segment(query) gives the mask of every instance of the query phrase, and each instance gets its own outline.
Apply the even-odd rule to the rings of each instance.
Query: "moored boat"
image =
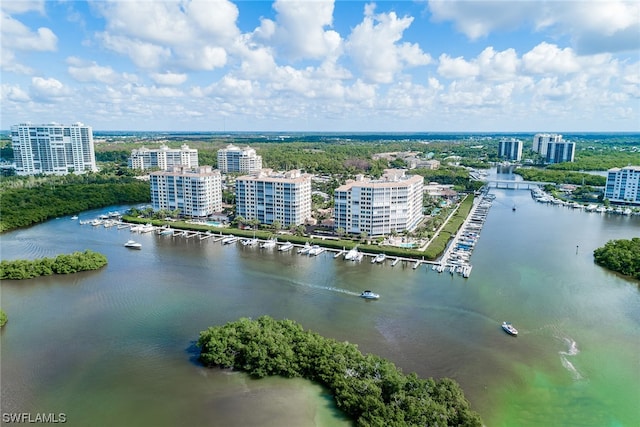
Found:
[[[518,332],[516,328],[511,325],[511,323],[507,322],[503,322],[502,324],[502,328],[505,332],[509,334],[509,335],[516,336],[518,335]]]
[[[308,243],[310,242],[306,242],[304,246],[297,251],[298,254],[307,254],[311,248],[311,245]]]
[[[315,256],[319,255],[325,251],[325,248],[318,245],[313,245],[311,249],[308,251],[308,255],[311,256]]]
[[[276,247],[276,241],[275,239],[271,239],[266,241],[260,245],[260,248],[269,249]]]
[[[228,244],[232,244],[238,241],[239,239],[239,237],[235,236],[229,236],[222,239],[222,243],[226,245]]]
[[[383,253],[381,253],[379,254],[373,258],[372,259],[371,263],[382,263],[385,261],[386,257],[387,256]]]
[[[291,242],[285,242],[285,243],[281,245],[278,249],[280,251],[287,251],[291,250],[294,246],[295,245]]]

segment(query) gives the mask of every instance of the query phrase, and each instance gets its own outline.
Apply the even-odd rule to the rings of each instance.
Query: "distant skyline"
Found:
[[[96,130],[235,132],[271,131],[318,132],[640,132],[640,3],[636,1],[563,0],[551,1],[331,1],[327,0],[227,1],[50,1],[4,0],[0,3],[2,21],[0,26],[1,56],[0,130],[22,122],[71,124],[80,121]]]

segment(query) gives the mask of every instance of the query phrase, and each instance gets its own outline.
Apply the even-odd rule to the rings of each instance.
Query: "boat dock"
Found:
[[[135,224],[123,222],[119,220],[112,220],[107,226],[102,219],[99,224],[108,227],[113,227],[119,230],[128,229],[133,233],[147,234],[152,232],[161,238],[180,238],[191,239],[197,237],[199,241],[210,240],[215,243],[220,242],[225,245],[233,245],[238,241],[243,242],[244,238],[230,234],[223,234],[209,230],[203,231],[174,229],[168,225],[156,226],[149,224]],[[359,262],[366,258],[373,264],[383,264],[388,263],[392,268],[399,264],[405,267],[411,266],[414,271],[424,264],[428,265],[440,272],[451,266],[438,261],[396,256],[383,258],[377,262],[378,253],[367,253],[359,251],[357,245],[351,250],[322,247],[322,251],[317,251],[312,254],[320,257],[323,251],[330,253],[334,259],[342,259],[346,261]],[[309,255],[309,253],[302,250],[308,246],[311,250],[311,241],[304,244],[292,244],[298,254]],[[79,221],[80,224],[89,224],[95,226],[99,222],[89,221]],[[449,258],[454,252],[448,249],[445,254]],[[262,244],[269,240],[255,239],[257,243]],[[466,266],[466,278],[471,270],[471,266]],[[475,222],[480,221],[477,215],[471,220]],[[288,242],[286,241],[276,243],[278,247]],[[481,210],[476,214],[481,215]],[[243,245],[251,247],[255,245]]]
[[[486,193],[478,202],[474,204],[466,219],[445,251],[438,265],[434,265],[432,269],[440,273],[447,271],[452,274],[457,273],[466,278],[470,276],[472,268],[470,262],[470,258],[483,226],[495,196]]]

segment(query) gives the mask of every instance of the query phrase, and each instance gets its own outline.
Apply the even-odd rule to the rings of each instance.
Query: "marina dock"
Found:
[[[434,261],[409,257],[392,256],[376,262],[377,253],[368,253],[360,251],[355,247],[348,251],[344,249],[325,248],[320,252],[313,253],[319,257],[323,251],[330,253],[334,259],[340,259],[353,262],[360,262],[364,259],[370,260],[372,264],[389,264],[392,268],[399,264],[416,270],[424,264],[430,265],[432,270],[439,272],[456,272],[465,277],[469,277],[472,268],[468,260],[491,203],[490,197],[486,196],[473,207],[467,219],[444,253],[440,261]],[[234,235],[218,233],[211,231],[183,230],[171,228],[169,225],[155,226],[149,223],[145,224],[135,224],[124,222],[120,219],[108,218],[98,218],[92,221],[79,221],[79,224],[88,224],[94,226],[101,225],[106,228],[113,227],[119,230],[128,229],[133,233],[147,234],[152,233],[162,238],[169,237],[191,239],[197,237],[199,241],[209,240],[215,243],[234,245],[237,241],[243,242],[249,238],[242,238],[235,235],[236,239],[227,240]],[[302,249],[311,245],[311,241],[306,244],[293,244],[298,254],[308,256],[310,255]],[[254,239],[257,245],[243,245],[249,247],[257,247],[261,250],[268,249],[262,245],[270,240]],[[278,248],[287,242],[275,242]]]

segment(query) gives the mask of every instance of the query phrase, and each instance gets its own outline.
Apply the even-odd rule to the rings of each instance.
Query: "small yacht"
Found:
[[[286,242],[277,249],[280,251],[287,251],[291,250],[294,246],[295,245],[291,242]]]
[[[141,249],[141,244],[133,240],[129,240],[123,245],[126,247],[132,249]]]
[[[276,241],[275,239],[271,239],[266,241],[260,245],[260,248],[269,249],[276,247]]]
[[[242,245],[245,246],[254,246],[258,244],[258,239],[256,238],[248,238],[241,240]]]
[[[357,257],[358,253],[357,248],[353,247],[355,248],[350,249],[345,255],[344,259],[347,260],[353,260]]]
[[[509,335],[516,336],[518,335],[518,332],[516,328],[511,325],[511,323],[507,322],[503,322],[502,324],[502,328],[505,332],[509,334]]]
[[[310,246],[309,242],[306,242],[304,246],[297,251],[299,255],[300,254],[307,254],[311,248],[311,244]]]
[[[380,295],[369,290],[364,290],[360,295],[360,297],[367,299],[379,299],[380,297]]]
[[[71,217],[71,220],[76,220],[79,218],[77,217],[79,216],[75,215]]]
[[[381,253],[376,256],[372,258],[371,263],[382,263],[385,261],[386,257],[387,256],[383,253]]]
[[[311,256],[315,256],[319,255],[325,251],[325,248],[318,245],[313,245],[311,249],[309,250],[308,255]]]
[[[226,245],[228,244],[232,244],[238,241],[239,239],[239,237],[235,236],[229,236],[222,239],[222,243]]]

